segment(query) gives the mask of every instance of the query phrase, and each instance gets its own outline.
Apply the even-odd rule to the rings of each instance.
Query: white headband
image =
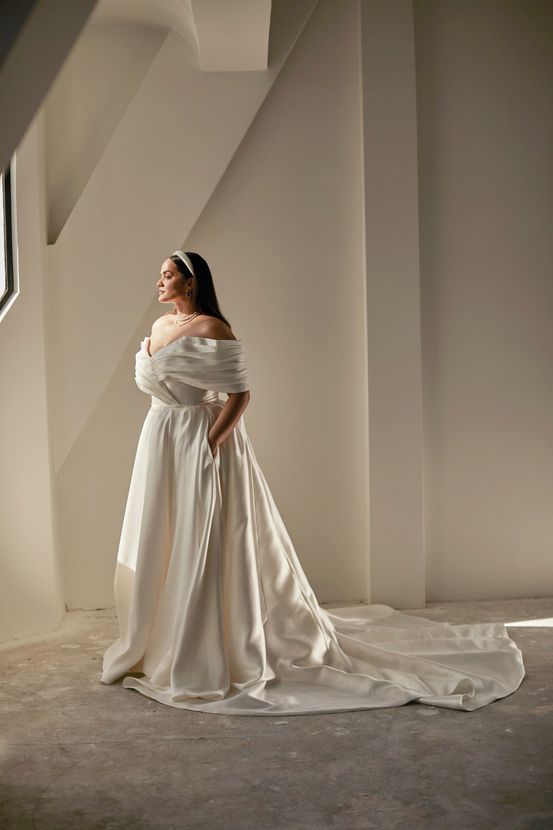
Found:
[[[173,256],[176,255],[186,264],[193,276],[195,276],[194,268],[192,263],[190,259],[186,253],[180,250],[176,250],[178,251],[173,252]]]

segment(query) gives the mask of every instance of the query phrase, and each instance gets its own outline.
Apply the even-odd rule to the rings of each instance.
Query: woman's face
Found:
[[[160,302],[170,302],[178,298],[184,297],[187,289],[187,283],[175,264],[170,258],[163,262],[160,272],[161,275],[157,283],[159,293],[158,298]]]

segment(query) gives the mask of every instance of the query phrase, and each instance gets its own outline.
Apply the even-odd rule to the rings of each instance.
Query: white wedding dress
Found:
[[[516,691],[524,676],[522,654],[502,624],[449,625],[402,613],[382,604],[360,605],[326,612],[317,602],[253,451],[242,415],[213,458],[206,434],[224,403],[218,392],[238,392],[250,389],[243,341],[183,336],[149,356],[147,336],[136,355],[135,379],[138,387],[152,398],[138,442],[120,538],[114,581],[115,600],[120,636],[104,653],[101,682],[109,684],[123,677],[122,685],[171,707],[230,715],[293,715],[398,706],[411,702],[471,711]]]

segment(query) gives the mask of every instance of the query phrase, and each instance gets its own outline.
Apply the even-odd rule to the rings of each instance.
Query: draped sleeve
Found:
[[[250,389],[244,343],[240,340],[218,339],[195,336],[183,336],[158,350],[150,357],[148,349],[146,351],[152,373],[158,381],[178,381],[207,390],[230,393],[246,391]],[[143,345],[149,344],[149,338],[145,338]]]

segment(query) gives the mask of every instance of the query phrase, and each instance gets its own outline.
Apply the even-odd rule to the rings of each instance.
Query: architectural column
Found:
[[[413,12],[411,0],[361,0],[361,51],[365,212],[365,257],[367,296],[367,346],[368,350],[370,602],[389,604],[398,608],[423,607],[425,599],[425,552],[424,548],[422,390],[418,209],[416,94]]]

